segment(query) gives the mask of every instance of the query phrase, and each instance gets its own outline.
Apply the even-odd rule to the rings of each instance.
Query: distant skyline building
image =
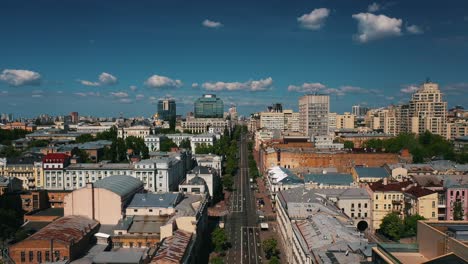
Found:
[[[444,136],[446,132],[447,106],[447,102],[443,101],[443,95],[440,90],[438,84],[429,81],[422,84],[419,90],[418,90],[413,94],[409,104],[409,110],[410,128],[412,133],[421,134],[429,130],[431,133]]]
[[[71,118],[71,122],[74,124],[77,124],[79,121],[79,116],[78,112],[71,112],[70,114]]]
[[[217,96],[213,94],[204,94],[202,97],[198,98],[195,102],[194,108],[194,112],[195,118],[223,118],[224,110],[224,105],[223,101],[219,98],[215,97]]]
[[[358,105],[353,105],[352,108],[352,114],[358,117],[363,116],[367,115],[366,114],[369,110],[369,108],[364,106]]]
[[[166,121],[175,120],[176,118],[176,103],[174,99],[160,99],[158,102],[158,106],[157,111],[159,119]]]
[[[306,136],[313,136],[328,135],[329,131],[329,123],[330,97],[327,95],[305,95],[299,98],[299,121],[300,131],[304,131]]]
[[[268,106],[268,112],[274,112],[279,113],[283,112],[283,108],[281,103],[276,103],[272,104],[272,106]]]

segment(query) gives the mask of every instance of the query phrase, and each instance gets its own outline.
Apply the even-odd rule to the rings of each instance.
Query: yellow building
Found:
[[[405,215],[411,215],[418,214],[422,216],[428,220],[434,221],[438,220],[438,213],[437,215],[438,207],[438,196],[437,192],[432,191],[428,189],[422,188],[418,186],[408,186],[412,188],[406,188],[404,193],[405,199]]]
[[[375,230],[379,229],[383,218],[388,214],[392,212],[396,212],[402,216],[404,208],[404,195],[403,190],[412,183],[408,182],[389,182],[385,179],[377,182],[370,183],[367,187],[371,197],[372,218],[371,219],[372,223],[371,227]]]
[[[24,157],[16,159],[12,159],[0,158],[0,175],[8,177],[15,177],[22,181],[22,186],[24,190],[33,189],[42,186],[43,180],[42,162],[38,161],[34,158],[30,157]]]

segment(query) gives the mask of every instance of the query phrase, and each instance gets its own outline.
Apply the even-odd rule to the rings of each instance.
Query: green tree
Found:
[[[9,145],[7,146],[6,146],[0,150],[0,157],[4,157],[8,158],[19,157],[21,154],[21,152],[16,150],[13,146]]]
[[[50,143],[46,140],[34,140],[30,142],[29,145],[30,148],[35,147],[45,147]]]
[[[83,134],[79,136],[78,136],[75,141],[77,143],[83,143],[90,142],[95,140],[93,136],[90,134]]]
[[[458,199],[454,202],[453,207],[453,219],[456,221],[463,220],[464,215],[463,206],[461,202],[462,201]]]
[[[180,143],[179,147],[185,149],[191,150],[191,143],[189,139],[187,138],[188,139],[183,139]]]
[[[387,237],[392,240],[397,241],[399,240],[404,230],[404,225],[398,214],[394,212],[387,214],[382,220],[382,222],[380,226],[380,232]]]
[[[418,214],[414,214],[416,215],[407,216],[404,220],[404,231],[403,235],[404,237],[408,237],[415,236],[417,233],[417,222],[420,220],[424,220],[426,219],[422,216]]]
[[[82,163],[89,163],[93,162],[90,158],[88,152],[85,151],[85,150],[77,148],[76,148],[72,150],[71,154],[74,155],[79,156]]]
[[[222,181],[223,187],[229,191],[232,191],[233,189],[234,180],[233,182],[233,176],[229,174],[227,174],[223,176]]]
[[[130,136],[125,139],[125,145],[126,149],[131,149],[133,150],[135,154],[139,155],[144,159],[150,158],[149,157],[149,150],[144,142],[144,139],[135,137],[134,136]]]
[[[354,147],[354,143],[351,141],[344,141],[344,148],[349,149],[355,148]]]
[[[218,227],[212,232],[212,241],[214,248],[216,252],[223,252],[227,244],[227,236],[224,230]]]
[[[280,261],[278,257],[276,256],[272,256],[269,261],[268,263],[271,264],[280,264]]]
[[[96,134],[96,140],[106,140],[113,141],[117,139],[117,128],[114,126],[112,126],[109,130],[101,132]]]
[[[210,264],[223,264],[224,262],[222,258],[217,256],[212,258],[211,257]]]
[[[266,256],[269,259],[273,257],[273,256],[277,256],[279,253],[278,247],[277,249],[278,244],[277,240],[273,238],[268,238],[270,239],[267,239],[262,242],[262,246]]]
[[[176,148],[177,146],[176,142],[175,144],[171,139],[165,139],[167,140],[163,140],[160,144],[160,151],[168,152],[169,151],[173,148]]]

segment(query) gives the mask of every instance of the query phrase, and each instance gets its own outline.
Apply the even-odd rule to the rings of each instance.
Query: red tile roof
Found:
[[[409,181],[401,182],[389,182],[385,185],[383,182],[383,180],[382,180],[372,183],[369,184],[369,188],[374,192],[384,192],[399,191],[401,192],[403,188],[405,188],[411,184],[413,184]]]
[[[436,192],[417,186],[413,186],[404,192],[404,193],[409,194],[413,196],[418,198],[421,197],[426,196],[431,194],[436,193]]]
[[[166,264],[178,263],[182,263],[183,257],[185,256],[187,248],[192,238],[192,234],[181,230],[178,230],[174,232],[173,236],[169,237],[164,240],[156,254],[151,263]]]

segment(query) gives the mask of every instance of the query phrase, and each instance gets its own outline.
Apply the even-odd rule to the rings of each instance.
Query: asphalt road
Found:
[[[225,220],[225,227],[228,238],[231,243],[231,247],[227,252],[225,263],[257,264],[262,263],[261,258],[261,243],[259,234],[260,230],[258,227],[257,218],[258,220],[255,196],[250,187],[250,183],[248,173],[248,150],[247,146],[246,135],[242,135],[239,145],[239,168],[237,176],[234,179],[234,190],[231,196],[230,209],[230,213]]]

